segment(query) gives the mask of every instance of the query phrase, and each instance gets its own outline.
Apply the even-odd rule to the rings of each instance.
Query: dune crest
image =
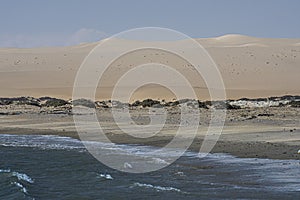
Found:
[[[249,41],[256,40],[256,38],[255,37],[245,36],[247,35],[233,34],[229,34],[221,36],[214,38],[217,40],[224,42],[230,42],[245,41]]]

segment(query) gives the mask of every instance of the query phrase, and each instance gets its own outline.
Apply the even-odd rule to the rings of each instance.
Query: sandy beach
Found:
[[[264,107],[262,108],[248,108],[227,110],[227,114],[223,131],[216,145],[211,152],[216,153],[228,153],[240,157],[266,158],[279,159],[300,159],[300,155],[297,154],[300,144],[300,113],[299,108],[289,107]],[[9,106],[1,106],[1,115],[0,130],[1,134],[23,134],[46,135],[54,135],[65,136],[80,139],[75,127],[73,118],[75,114],[71,114],[66,107],[40,107],[28,105],[11,105]],[[177,106],[171,106],[166,108],[168,112],[167,120],[163,128],[159,133],[152,137],[146,138],[138,138],[130,136],[121,131],[115,122],[111,112],[111,108],[97,108],[98,121],[107,137],[114,143],[121,144],[135,144],[155,146],[163,146],[169,143],[175,135],[178,128],[178,122],[180,119],[180,113]],[[191,151],[199,152],[202,142],[207,130],[210,120],[211,109],[205,109],[201,108],[200,111],[200,125],[196,136],[193,143],[190,147]],[[135,123],[144,125],[149,123],[149,112],[148,108],[138,107],[131,107],[130,112],[131,116]],[[181,139],[184,141],[192,137],[187,130]],[[118,110],[122,112],[122,107]],[[137,134],[143,134],[142,132]]]

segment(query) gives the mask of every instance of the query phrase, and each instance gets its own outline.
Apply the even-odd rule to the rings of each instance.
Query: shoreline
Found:
[[[253,100],[249,99],[218,101],[213,104],[210,102],[201,102],[197,100],[179,100],[171,102],[163,102],[149,99],[129,105],[117,101],[97,102],[82,99],[74,102],[68,102],[64,100],[48,97],[37,99],[28,97],[12,98],[8,99],[0,98],[0,134],[12,134],[23,135],[27,134],[42,135],[53,135],[64,136],[79,139],[74,122],[73,117],[90,108],[95,108],[98,121],[103,129],[104,133],[108,136],[111,141],[117,144],[134,144],[160,147],[165,145],[175,136],[181,117],[180,109],[183,104],[193,109],[198,108],[200,112],[200,123],[197,135],[189,149],[198,153],[210,121],[210,115],[213,109],[222,109],[227,108],[225,122],[223,131],[217,143],[210,153],[227,153],[237,157],[248,158],[293,159],[300,160],[300,154],[297,153],[300,148],[300,120],[299,96],[287,96],[282,97],[275,97],[267,99],[262,98]],[[116,124],[112,112],[113,107],[124,113],[124,108],[128,108],[132,119],[136,124],[143,125],[150,124],[149,109],[157,106],[165,108],[167,112],[167,118],[162,130],[153,137],[140,139],[129,136],[122,132]],[[187,131],[182,140],[190,138],[188,131]],[[78,108],[79,113],[74,112],[73,107]]]
[[[299,145],[289,144],[282,142],[273,143],[269,142],[257,141],[233,141],[223,140],[221,135],[221,138],[216,144],[210,153],[220,153],[229,154],[235,156],[239,158],[254,158],[269,159],[290,160],[288,159],[296,160],[300,160],[300,154],[296,154],[299,148]],[[106,134],[111,141],[116,144],[136,145],[140,145],[158,147],[162,147],[166,145],[173,137],[172,135],[162,135],[149,138],[137,139],[133,139],[129,136],[124,134]],[[80,140],[80,138],[76,132],[60,131],[37,129],[7,128],[9,129],[0,129],[0,134],[21,135],[51,135],[64,137],[68,137]],[[199,137],[195,137],[191,146],[187,149],[194,152],[199,152],[203,139]]]

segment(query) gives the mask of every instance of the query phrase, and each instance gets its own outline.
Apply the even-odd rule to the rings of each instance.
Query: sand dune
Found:
[[[225,48],[238,47],[238,48],[241,47],[268,47],[267,45],[258,43],[246,43],[244,44],[229,45],[218,46],[219,48],[223,48],[221,47]]]
[[[205,47],[218,66],[224,81],[228,98],[277,96],[288,94],[300,94],[300,81],[299,77],[300,73],[300,39],[273,39],[257,38],[239,35],[227,35],[215,38],[204,38],[196,40]],[[66,47],[39,48],[27,49],[5,48],[0,49],[0,96],[4,97],[19,96],[51,96],[68,99],[71,98],[73,85],[76,74],[79,67],[86,55],[95,47],[97,43],[89,43],[76,46]],[[141,63],[154,61],[160,63],[172,66],[188,78],[195,89],[200,99],[208,99],[209,95],[205,83],[201,77],[195,73],[193,67],[167,54],[158,54],[159,52],[145,50],[133,54],[129,57],[121,58],[112,64],[105,77],[101,82],[102,88],[97,91],[97,99],[109,99],[111,94],[112,87],[121,75],[128,70]],[[133,95],[132,100],[149,98],[173,99],[174,95],[169,91],[162,87],[157,87],[150,85],[141,88]],[[120,41],[120,45],[126,45],[129,41]],[[126,88],[124,88],[124,96],[126,93]],[[108,51],[114,51],[114,49],[108,49]],[[186,50],[192,52],[193,49]],[[176,79],[173,84],[176,85]]]

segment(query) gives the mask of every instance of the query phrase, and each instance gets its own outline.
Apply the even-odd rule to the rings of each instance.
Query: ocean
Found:
[[[85,148],[81,141],[72,138],[56,136],[26,135],[0,135],[0,200],[39,199],[123,199],[230,199],[300,199],[300,163],[296,160],[280,160],[245,158],[238,158],[225,154],[210,154],[206,157],[200,159],[197,153],[187,152],[174,163],[167,167],[152,172],[136,174],[123,172],[107,167],[92,156]],[[143,152],[156,147],[146,147],[134,145],[111,145],[99,144],[108,149],[116,149],[123,154],[127,153],[133,156],[143,156]],[[167,163],[168,155],[165,156]],[[160,157],[159,161],[164,162]]]

